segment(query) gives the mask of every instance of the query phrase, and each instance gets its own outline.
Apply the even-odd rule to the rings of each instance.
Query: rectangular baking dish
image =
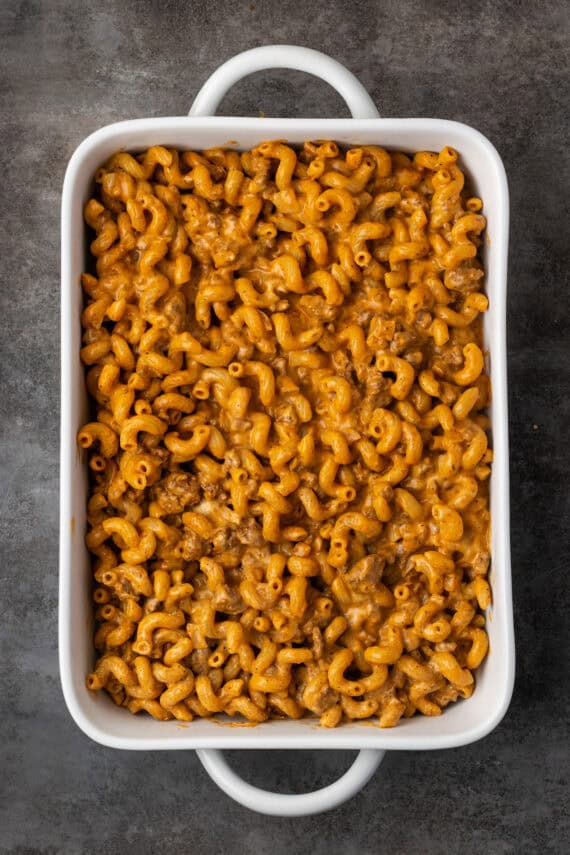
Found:
[[[503,717],[510,701],[514,677],[514,645],[510,569],[506,338],[505,319],[508,231],[508,189],[504,167],[496,150],[484,136],[464,124],[436,119],[382,119],[361,84],[343,66],[317,52],[289,46],[270,46],[241,54],[218,69],[199,94],[189,117],[131,120],[107,126],[88,137],[73,154],[66,173],[62,201],[62,341],[60,572],[60,612],[59,633],[61,680],[68,709],[81,730],[103,745],[124,749],[294,748],[408,750],[451,748],[472,742],[487,735]],[[188,149],[222,146],[245,150],[267,139],[284,139],[293,144],[310,139],[333,139],[340,143],[373,144],[402,151],[439,150],[447,144],[457,149],[475,194],[483,199],[487,226],[484,260],[490,308],[485,317],[484,332],[493,392],[492,439],[495,456],[491,481],[493,603],[487,617],[491,652],[477,675],[477,687],[472,697],[448,707],[439,718],[413,717],[386,731],[358,721],[335,729],[319,728],[314,720],[271,721],[248,728],[225,726],[210,720],[197,720],[184,727],[178,721],[158,722],[145,715],[133,716],[114,705],[104,693],[92,694],[85,687],[85,677],[93,665],[91,583],[88,555],[84,544],[87,477],[85,464],[76,445],[76,432],[88,416],[83,371],[79,358],[82,300],[79,278],[86,265],[87,238],[81,211],[90,194],[95,170],[116,150],[140,151],[156,144]],[[226,90],[246,73],[274,66],[298,68],[324,78],[342,93],[355,118],[342,120],[229,118],[211,116]]]

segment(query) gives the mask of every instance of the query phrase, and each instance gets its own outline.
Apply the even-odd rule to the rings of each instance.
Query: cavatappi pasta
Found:
[[[483,611],[489,604],[488,417],[490,391],[482,349],[480,314],[488,308],[478,250],[485,225],[481,199],[469,197],[454,149],[405,155],[370,145],[343,151],[333,142],[308,142],[297,151],[277,140],[242,153],[220,149],[181,152],[156,146],[137,156],[119,151],[97,172],[95,193],[85,207],[85,220],[92,231],[93,272],[84,274],[83,361],[95,417],[77,434],[90,468],[87,545],[93,556],[96,664],[86,683],[91,690],[105,689],[116,704],[166,720],[229,714],[257,722],[276,717],[318,716],[323,727],[373,717],[384,728],[418,712],[431,717],[474,690],[474,673],[489,649]]]

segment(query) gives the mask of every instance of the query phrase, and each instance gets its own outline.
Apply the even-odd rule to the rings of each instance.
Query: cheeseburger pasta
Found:
[[[307,142],[298,150],[276,140],[242,153],[219,148],[197,153],[154,146],[141,154],[116,153],[96,174],[94,194],[85,207],[94,267],[81,278],[85,297],[81,354],[94,416],[77,434],[90,468],[87,545],[93,557],[96,663],[86,682],[132,712],[185,722],[222,713],[260,723],[271,718],[316,716],[325,727],[371,717],[383,728],[418,713],[432,717],[474,691],[474,673],[489,650],[483,612],[490,603],[488,481],[492,456],[488,443],[490,387],[484,364],[480,316],[487,308],[479,250],[485,225],[481,199],[469,197],[454,149],[405,155],[369,145],[342,151],[333,141]]]

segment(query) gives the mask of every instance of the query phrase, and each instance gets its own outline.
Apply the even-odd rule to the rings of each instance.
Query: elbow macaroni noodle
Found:
[[[488,446],[490,384],[485,372],[480,316],[487,308],[478,253],[485,225],[481,199],[468,197],[454,149],[405,155],[369,145],[342,152],[334,142],[305,143],[298,151],[278,140],[241,153],[217,148],[199,153],[155,146],[138,156],[119,151],[96,173],[96,191],[85,207],[94,267],[82,277],[84,295],[82,359],[95,417],[78,432],[78,445],[87,452],[91,481],[86,542],[93,559],[97,662],[86,683],[91,690],[105,689],[116,704],[166,720],[227,714],[258,722],[271,718],[317,716],[325,727],[372,717],[384,728],[416,713],[432,716],[474,690],[474,673],[489,651],[483,611],[490,604],[488,483],[492,453]]]

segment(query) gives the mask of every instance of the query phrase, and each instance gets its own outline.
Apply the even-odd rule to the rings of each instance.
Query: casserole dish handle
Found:
[[[272,68],[285,68],[303,71],[321,78],[336,89],[348,105],[353,119],[379,119],[379,114],[367,91],[354,75],[334,59],[312,49],[288,45],[271,45],[252,49],[236,55],[218,68],[204,84],[196,97],[189,113],[193,117],[213,115],[227,91],[243,77],[255,72]],[[215,749],[201,749],[196,751],[202,764],[215,783],[229,796],[247,808],[267,815],[292,817],[315,814],[331,809],[345,802],[366,785],[383,759],[384,751],[374,750],[362,750],[346,773],[331,785],[307,794],[281,794],[260,789],[244,781],[229,765],[222,751]]]
[[[335,808],[351,798],[363,788],[373,775],[383,759],[385,751],[369,749],[360,751],[350,768],[334,783],[321,789],[305,794],[284,794],[265,791],[246,782],[230,767],[222,751],[217,749],[200,749],[196,752],[205,769],[213,780],[228,796],[249,809],[270,816],[296,817],[316,814]]]
[[[242,78],[252,73],[273,68],[284,68],[302,71],[321,78],[338,91],[347,104],[354,119],[374,119],[379,118],[378,110],[365,88],[351,72],[336,60],[318,51],[303,47],[288,45],[268,45],[249,50],[236,55],[219,67],[199,90],[188,115],[193,117],[214,115],[217,108],[227,91]]]

